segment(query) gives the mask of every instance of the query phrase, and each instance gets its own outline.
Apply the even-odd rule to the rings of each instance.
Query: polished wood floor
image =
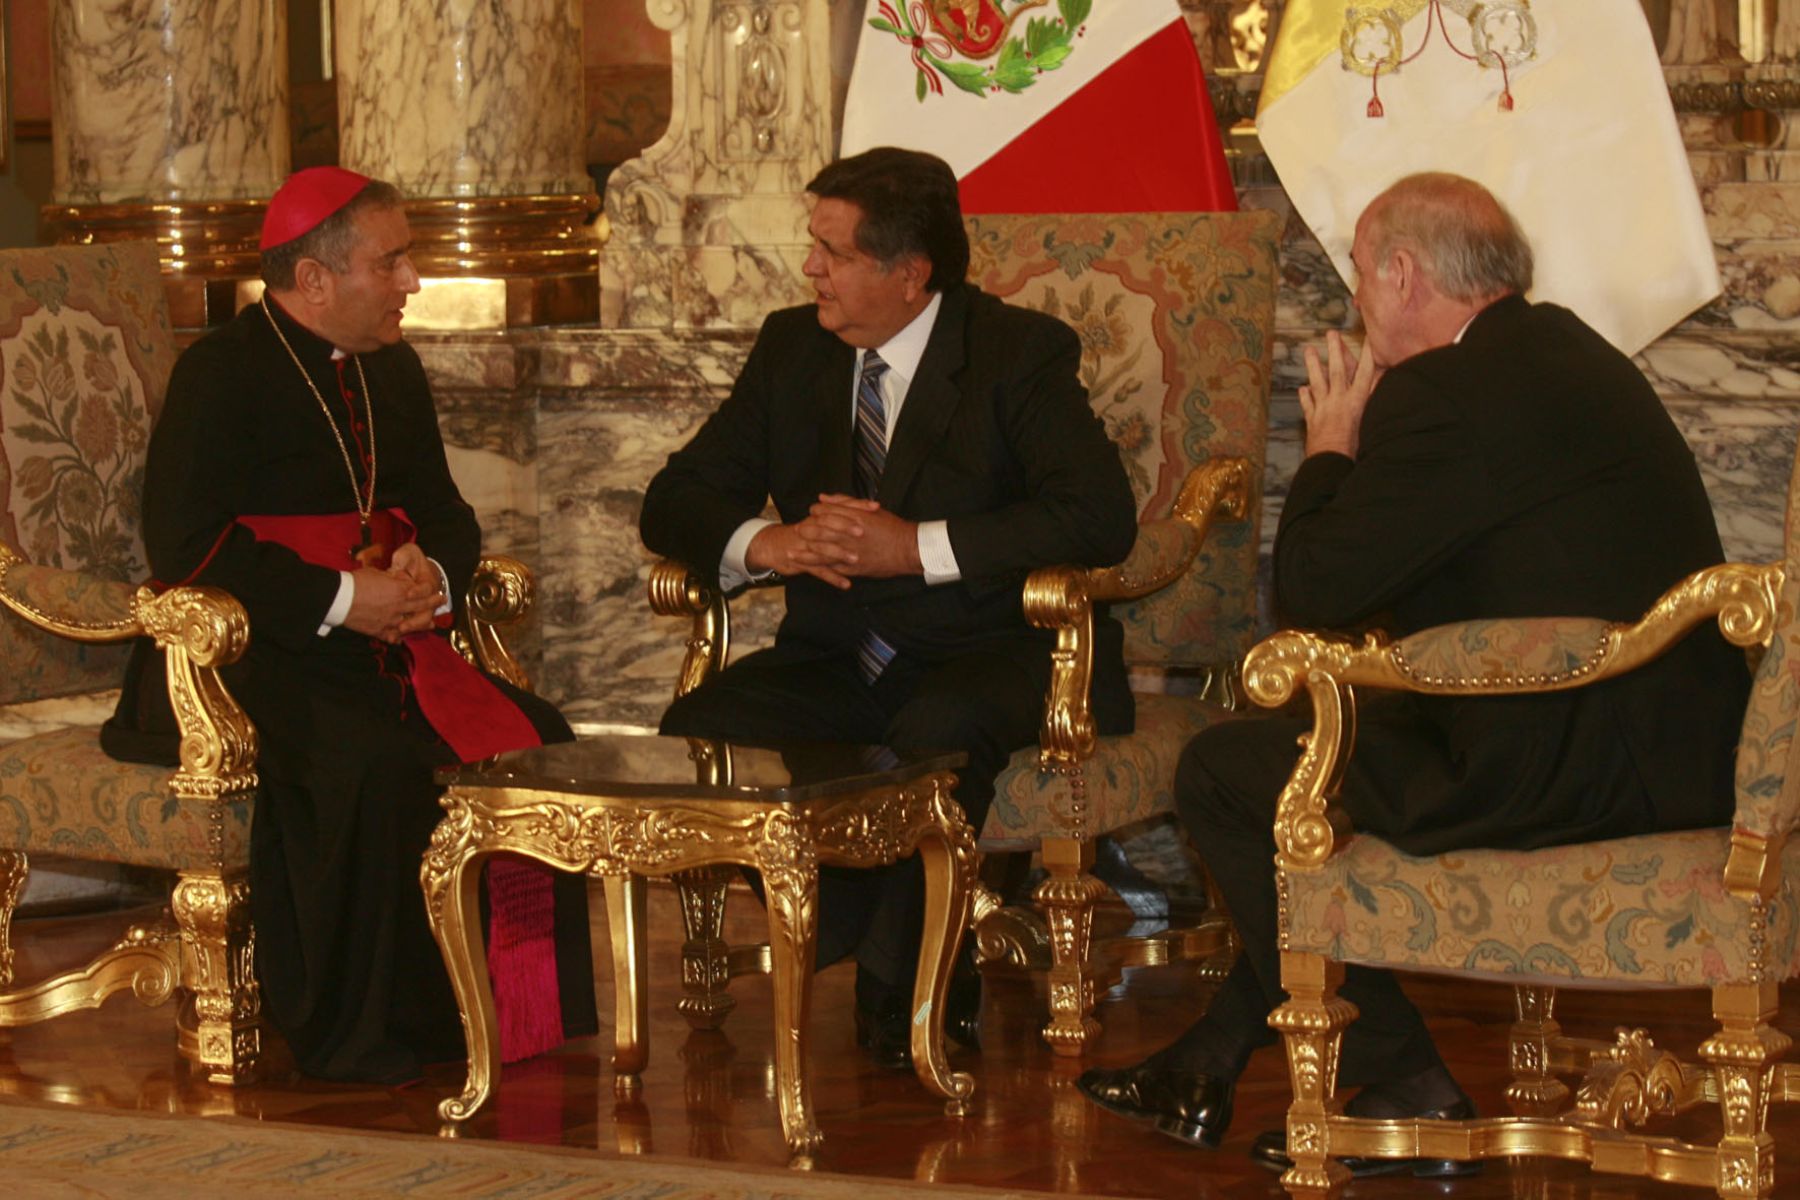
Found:
[[[975,1072],[979,1086],[971,1116],[949,1120],[914,1079],[869,1068],[852,1042],[851,970],[840,966],[820,975],[815,991],[813,1095],[826,1141],[817,1166],[831,1172],[1119,1197],[1279,1196],[1275,1180],[1245,1157],[1256,1131],[1279,1124],[1286,1099],[1285,1070],[1276,1050],[1261,1053],[1240,1085],[1234,1127],[1219,1152],[1198,1151],[1092,1108],[1068,1084],[1079,1066],[1053,1058],[1037,1038],[1043,997],[1023,975],[987,975],[984,1053],[957,1052],[957,1066]],[[652,888],[652,1058],[639,1095],[615,1100],[604,1033],[503,1073],[495,1101],[465,1128],[464,1136],[771,1166],[786,1163],[774,1101],[769,996],[764,980],[737,981],[738,1008],[718,1031],[691,1032],[677,1013],[679,923],[672,890]],[[452,1067],[435,1068],[424,1084],[400,1090],[321,1084],[279,1071],[271,1081],[233,1091],[190,1080],[174,1049],[172,1007],[147,1010],[121,995],[102,1009],[0,1034],[0,1092],[88,1107],[242,1117],[435,1135],[435,1104],[462,1082]],[[1499,1112],[1510,992],[1420,981],[1413,988],[1455,1073],[1485,1111]],[[1573,1164],[1492,1163],[1481,1176],[1448,1184],[1368,1179],[1352,1186],[1353,1197],[1439,1196],[1573,1200],[1685,1194],[1667,1185],[1590,1174]],[[1132,1062],[1153,1049],[1204,1002],[1206,986],[1190,968],[1139,971],[1102,1006],[1106,1033],[1090,1061],[1105,1065]],[[1648,1027],[1662,1045],[1689,1052],[1706,1029],[1706,999],[1700,992],[1632,1002],[1565,992],[1558,1005],[1567,1029],[1604,1034],[1617,1024]],[[14,929],[22,980],[75,961],[117,934],[122,917],[112,915],[23,921]],[[1800,1106],[1775,1111],[1783,1194],[1800,1196]],[[752,941],[765,930],[753,901],[734,898],[731,934]],[[1800,988],[1784,991],[1783,1027],[1800,1032]],[[600,929],[595,962],[610,961]]]

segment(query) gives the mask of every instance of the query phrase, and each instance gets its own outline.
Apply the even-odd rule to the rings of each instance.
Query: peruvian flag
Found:
[[[1237,204],[1196,48],[1175,0],[868,0],[845,108],[840,152],[847,156],[883,144],[926,150],[946,159],[958,176],[964,213],[1029,213],[1236,210]]]

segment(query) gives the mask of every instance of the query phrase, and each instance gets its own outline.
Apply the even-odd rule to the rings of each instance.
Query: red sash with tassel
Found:
[[[497,857],[488,862],[487,881],[490,915],[487,956],[500,1032],[502,1062],[512,1063],[561,1045],[563,1027],[555,958],[553,876],[548,868],[514,858]],[[508,697],[435,631],[409,634],[402,642],[409,680],[426,721],[465,764],[507,751],[542,744],[535,727]],[[260,540],[283,544],[308,562],[334,570],[385,569],[393,548],[415,540],[416,532],[401,508],[371,512],[371,541],[383,549],[376,564],[359,563],[354,553],[362,535],[358,513],[241,516],[237,520]]]

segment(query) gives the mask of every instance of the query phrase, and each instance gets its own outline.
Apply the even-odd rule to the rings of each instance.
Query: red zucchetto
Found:
[[[262,227],[259,248],[265,251],[282,245],[309,232],[355,197],[370,181],[368,177],[336,166],[321,166],[301,170],[290,175],[270,200]]]

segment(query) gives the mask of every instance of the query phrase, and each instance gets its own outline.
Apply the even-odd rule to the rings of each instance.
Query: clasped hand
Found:
[[[363,568],[354,572],[354,592],[351,607],[343,624],[354,631],[393,644],[410,634],[432,628],[436,611],[445,601],[437,572],[416,543],[406,543],[394,550],[388,569]]]
[[[822,494],[804,519],[793,523],[767,526],[755,535],[745,553],[746,564],[754,574],[772,570],[784,575],[810,574],[838,588],[848,589],[853,578],[884,578],[923,572],[918,553],[917,525],[881,508],[877,501],[838,494]]]
[[[1347,362],[1348,355],[1342,336],[1334,330],[1326,336],[1327,361],[1322,365],[1317,350],[1309,345],[1303,353],[1309,383],[1297,389],[1306,425],[1306,455],[1335,451],[1355,459],[1358,447],[1361,418],[1371,393],[1381,373],[1375,364],[1373,352],[1366,343],[1352,371]]]

